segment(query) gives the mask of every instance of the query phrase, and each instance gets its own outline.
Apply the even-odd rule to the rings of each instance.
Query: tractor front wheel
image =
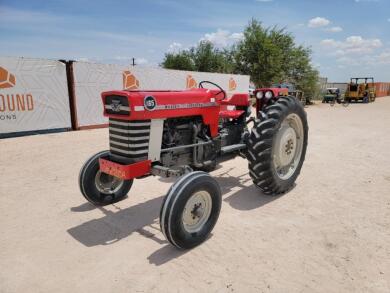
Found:
[[[163,233],[167,240],[173,245],[181,249],[190,249],[200,244],[205,241],[211,232],[215,225],[219,216],[222,198],[220,188],[216,180],[206,173],[202,171],[194,171],[183,176],[173,184],[163,202],[160,213],[160,226]]]
[[[293,185],[300,172],[305,157],[308,139],[308,128],[306,114],[301,103],[293,97],[286,97],[280,98],[272,105],[265,108],[264,115],[267,118],[262,121],[258,121],[254,126],[248,140],[248,151],[247,156],[249,163],[249,173],[255,185],[261,189],[266,194],[274,195],[288,191]]]
[[[99,166],[99,158],[107,156],[110,151],[103,151],[96,154],[87,160],[80,171],[79,178],[79,185],[81,192],[86,199],[93,204],[99,206],[111,204],[122,200],[127,194],[132,186],[133,180],[122,180],[116,177],[107,174],[100,171]]]

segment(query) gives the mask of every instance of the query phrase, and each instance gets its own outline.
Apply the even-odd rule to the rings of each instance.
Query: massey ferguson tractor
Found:
[[[173,245],[182,249],[189,249],[205,241],[215,225],[219,216],[222,198],[220,188],[216,180],[207,173],[215,168],[218,162],[240,155],[248,160],[249,174],[254,184],[266,195],[276,195],[288,191],[293,185],[300,172],[305,157],[308,135],[308,128],[306,114],[301,103],[294,97],[280,95],[268,89],[256,90],[256,117],[251,117],[251,108],[248,94],[234,94],[229,98],[221,87],[209,81],[201,81],[198,89],[179,91],[111,91],[102,93],[105,116],[109,118],[109,150],[100,152],[89,158],[80,171],[79,182],[81,192],[88,201],[95,205],[105,205],[114,203],[124,199],[131,188],[134,179],[140,179],[150,175],[178,178],[168,192],[163,201],[160,213],[160,227],[167,240]]]

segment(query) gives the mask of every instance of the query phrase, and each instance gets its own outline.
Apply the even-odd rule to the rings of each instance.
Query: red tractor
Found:
[[[81,192],[87,200],[95,205],[105,205],[120,201],[125,198],[135,180],[152,175],[168,177],[179,177],[169,190],[162,204],[160,215],[160,227],[167,240],[178,248],[189,249],[205,241],[215,225],[219,216],[221,205],[221,191],[217,181],[207,173],[215,168],[218,162],[240,155],[248,159],[249,173],[255,185],[265,194],[274,195],[286,192],[291,188],[300,172],[306,153],[308,130],[306,114],[300,102],[292,97],[260,91],[254,92],[257,97],[256,117],[250,117],[251,111],[248,94],[235,94],[228,98],[224,90],[214,83],[204,81],[199,83],[199,88],[181,91],[111,91],[102,93],[105,116],[109,118],[109,134],[110,150],[100,152],[89,158],[80,171],[79,182]],[[212,85],[211,90],[203,87],[207,84]],[[253,123],[253,127],[249,130],[247,125]]]

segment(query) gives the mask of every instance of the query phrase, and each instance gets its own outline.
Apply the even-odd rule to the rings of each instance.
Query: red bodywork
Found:
[[[104,116],[124,120],[142,120],[192,116],[201,116],[205,125],[209,126],[211,136],[214,137],[218,135],[218,123],[220,118],[225,118],[238,119],[245,111],[240,109],[249,106],[249,98],[248,94],[234,94],[230,98],[222,99],[223,95],[219,90],[198,88],[200,89],[195,89],[180,91],[110,91],[102,93],[102,100],[104,105],[107,96],[126,96],[128,101],[130,110],[130,115],[108,114],[104,106]],[[128,165],[123,165],[100,157],[99,162],[101,171],[124,180],[128,180],[149,174],[151,169],[151,161],[149,160],[139,162]],[[144,98],[152,95],[156,99],[157,108],[153,110],[147,110],[144,106]],[[159,110],[158,106],[165,107]]]
[[[102,93],[103,104],[104,104],[106,96],[111,95],[127,96],[129,102],[130,112],[129,116],[108,114],[105,109],[104,116],[114,118],[125,120],[137,120],[156,119],[191,116],[202,116],[204,123],[210,127],[210,133],[213,138],[218,134],[218,116],[220,108],[219,100],[221,100],[222,95],[216,95],[220,90],[196,89],[190,89],[192,90],[178,91],[111,91]],[[145,109],[138,111],[137,109],[144,106],[144,98],[148,96],[153,96],[156,100],[158,106],[167,105],[190,104],[203,104],[214,103],[214,106],[204,107],[195,107],[176,109],[171,110],[167,109],[149,111]]]
[[[219,113],[220,118],[231,119],[236,119],[240,117],[245,111],[243,110],[236,110],[236,107],[245,107],[249,106],[249,102],[248,95],[246,94],[236,94],[231,97],[227,99],[222,100],[220,104],[221,104],[221,107]]]
[[[105,173],[116,177],[124,180],[128,180],[142,176],[146,174],[150,173],[151,167],[151,161],[147,160],[127,165],[120,164],[101,158],[99,159],[100,171]]]

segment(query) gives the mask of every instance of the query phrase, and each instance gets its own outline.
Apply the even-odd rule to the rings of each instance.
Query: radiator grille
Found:
[[[108,114],[123,115],[129,115],[130,113],[129,103],[127,98],[126,96],[110,95],[105,97],[105,106],[104,104],[105,109]]]
[[[143,159],[148,156],[149,142],[151,120],[131,121],[127,121],[110,118],[109,121],[110,150],[111,153],[130,158],[139,159]]]

